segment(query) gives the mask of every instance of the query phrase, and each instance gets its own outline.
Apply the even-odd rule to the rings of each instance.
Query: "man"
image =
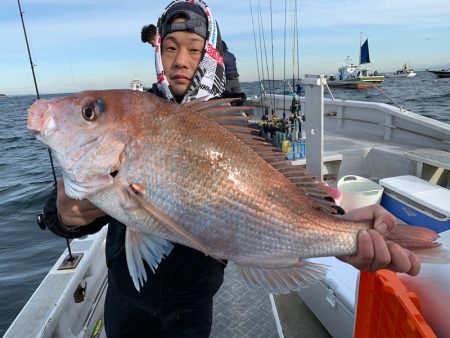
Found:
[[[109,222],[106,246],[106,254],[108,270],[108,288],[105,303],[105,326],[108,337],[208,337],[211,329],[212,319],[212,300],[223,281],[224,264],[203,253],[175,243],[171,252],[160,264],[155,274],[147,267],[148,280],[139,292],[135,289],[128,271],[124,247],[125,226],[96,208],[87,201],[74,201],[65,196],[63,181],[57,185],[57,193],[47,203],[45,210],[45,217],[48,227],[57,234],[72,238],[95,232]],[[212,14],[204,3],[180,1],[173,4],[162,14],[158,22],[158,34],[155,46],[158,80],[151,91],[156,94],[174,102],[182,103],[197,97],[219,97],[224,90],[225,80],[220,32]]]
[[[239,106],[243,105],[246,99],[246,95],[241,90],[239,78],[239,74],[237,68],[235,55],[229,51],[225,41],[222,41],[224,60],[226,79],[225,92],[223,93],[223,97],[228,98],[235,98],[240,99],[230,103],[233,105]]]
[[[156,26],[155,26],[152,24],[146,26],[145,27],[144,25],[141,31],[141,41],[144,43],[148,43],[153,47],[157,46],[156,45]]]
[[[222,41],[224,55],[224,59],[226,75],[226,88],[225,90],[231,93],[236,94],[236,93],[240,94],[241,92],[240,84],[239,79],[239,74],[237,68],[235,55],[229,51],[226,42]]]
[[[98,209],[86,200],[81,201],[71,200],[65,195],[63,182],[59,182],[56,190],[47,203],[44,211],[47,226],[56,233],[65,237],[73,238],[97,231],[109,222],[106,246],[106,254],[108,270],[108,288],[105,303],[105,329],[108,337],[208,337],[211,329],[212,319],[212,298],[223,282],[224,265],[196,250],[177,244],[167,257],[163,259],[155,273],[146,266],[148,279],[139,292],[134,288],[127,266],[124,246],[125,226]],[[173,2],[163,13],[158,22],[158,37],[156,43],[157,82],[151,91],[169,100],[180,103],[201,97],[218,97],[224,92],[225,81],[220,34],[214,18],[208,7],[200,0]],[[417,257],[395,244],[387,244],[379,234],[395,226],[395,219],[380,206],[359,210],[354,218],[373,219],[376,230],[363,231],[359,237],[359,251],[358,255],[340,258],[361,269],[371,271],[384,267],[417,275],[420,264]]]

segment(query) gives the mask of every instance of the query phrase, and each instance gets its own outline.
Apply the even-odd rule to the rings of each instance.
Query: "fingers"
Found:
[[[388,244],[392,259],[390,263],[386,268],[387,268],[393,271],[399,272],[403,272],[413,276],[417,275],[420,271],[420,260],[415,254],[408,250],[403,248],[399,245],[393,242]]]
[[[379,232],[379,233],[383,234],[395,227],[396,223],[395,217],[391,214],[385,209],[378,204],[374,204],[369,206],[349,211],[345,216],[345,218],[353,220],[373,220],[373,228]]]
[[[376,204],[372,206],[373,217],[374,221],[373,225],[374,229],[378,231],[379,233],[384,234],[389,231],[395,227],[397,222],[396,221],[395,217],[385,209],[379,205],[377,204]]]
[[[374,230],[368,230],[369,234],[371,238],[373,246],[373,251],[374,253],[372,261],[370,265],[369,271],[376,271],[387,266],[391,263],[392,259],[391,253],[386,242],[382,236],[378,232]]]
[[[367,231],[361,231],[358,237],[358,253],[355,255],[339,257],[339,259],[352,265],[356,268],[362,271],[367,271],[374,272],[383,268],[398,272],[402,272],[414,276],[418,274],[420,270],[420,260],[415,254],[393,242],[386,242],[380,234],[374,230]]]
[[[357,268],[363,271],[370,271],[375,253],[375,251],[371,235],[370,236],[369,231],[364,230],[359,233],[358,238],[358,253],[353,258],[353,265]]]
[[[60,219],[62,223],[68,226],[81,226],[86,225],[94,221],[95,219],[106,215],[103,211],[99,209],[87,200],[75,200],[70,198],[65,194],[63,181],[59,181],[57,184],[57,198],[56,205],[59,213]]]

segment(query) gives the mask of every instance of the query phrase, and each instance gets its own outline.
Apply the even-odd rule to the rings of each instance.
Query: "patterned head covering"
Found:
[[[161,49],[162,41],[165,35],[173,31],[183,30],[196,33],[206,39],[203,51],[203,56],[198,66],[191,83],[181,103],[189,102],[193,99],[203,97],[207,100],[213,97],[220,97],[225,88],[225,77],[222,46],[222,42],[218,25],[212,13],[207,5],[201,0],[175,0],[167,6],[161,15],[158,21],[157,34],[157,44],[155,50],[156,55],[155,60],[157,79],[157,86],[160,91],[167,99],[175,102],[173,95],[169,88],[169,84],[164,72],[161,55]],[[187,18],[186,23],[168,25],[167,22],[176,14],[185,14]]]

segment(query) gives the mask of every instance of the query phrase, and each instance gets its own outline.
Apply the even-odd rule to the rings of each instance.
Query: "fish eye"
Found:
[[[96,114],[95,108],[90,105],[83,107],[82,112],[83,118],[88,121],[94,121],[97,117],[97,112]]]

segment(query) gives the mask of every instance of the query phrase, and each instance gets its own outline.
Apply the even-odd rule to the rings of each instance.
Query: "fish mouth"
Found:
[[[50,108],[49,102],[41,99],[35,102],[28,110],[27,127],[30,133],[41,139],[47,138],[54,134],[58,129],[54,119],[47,113]]]

